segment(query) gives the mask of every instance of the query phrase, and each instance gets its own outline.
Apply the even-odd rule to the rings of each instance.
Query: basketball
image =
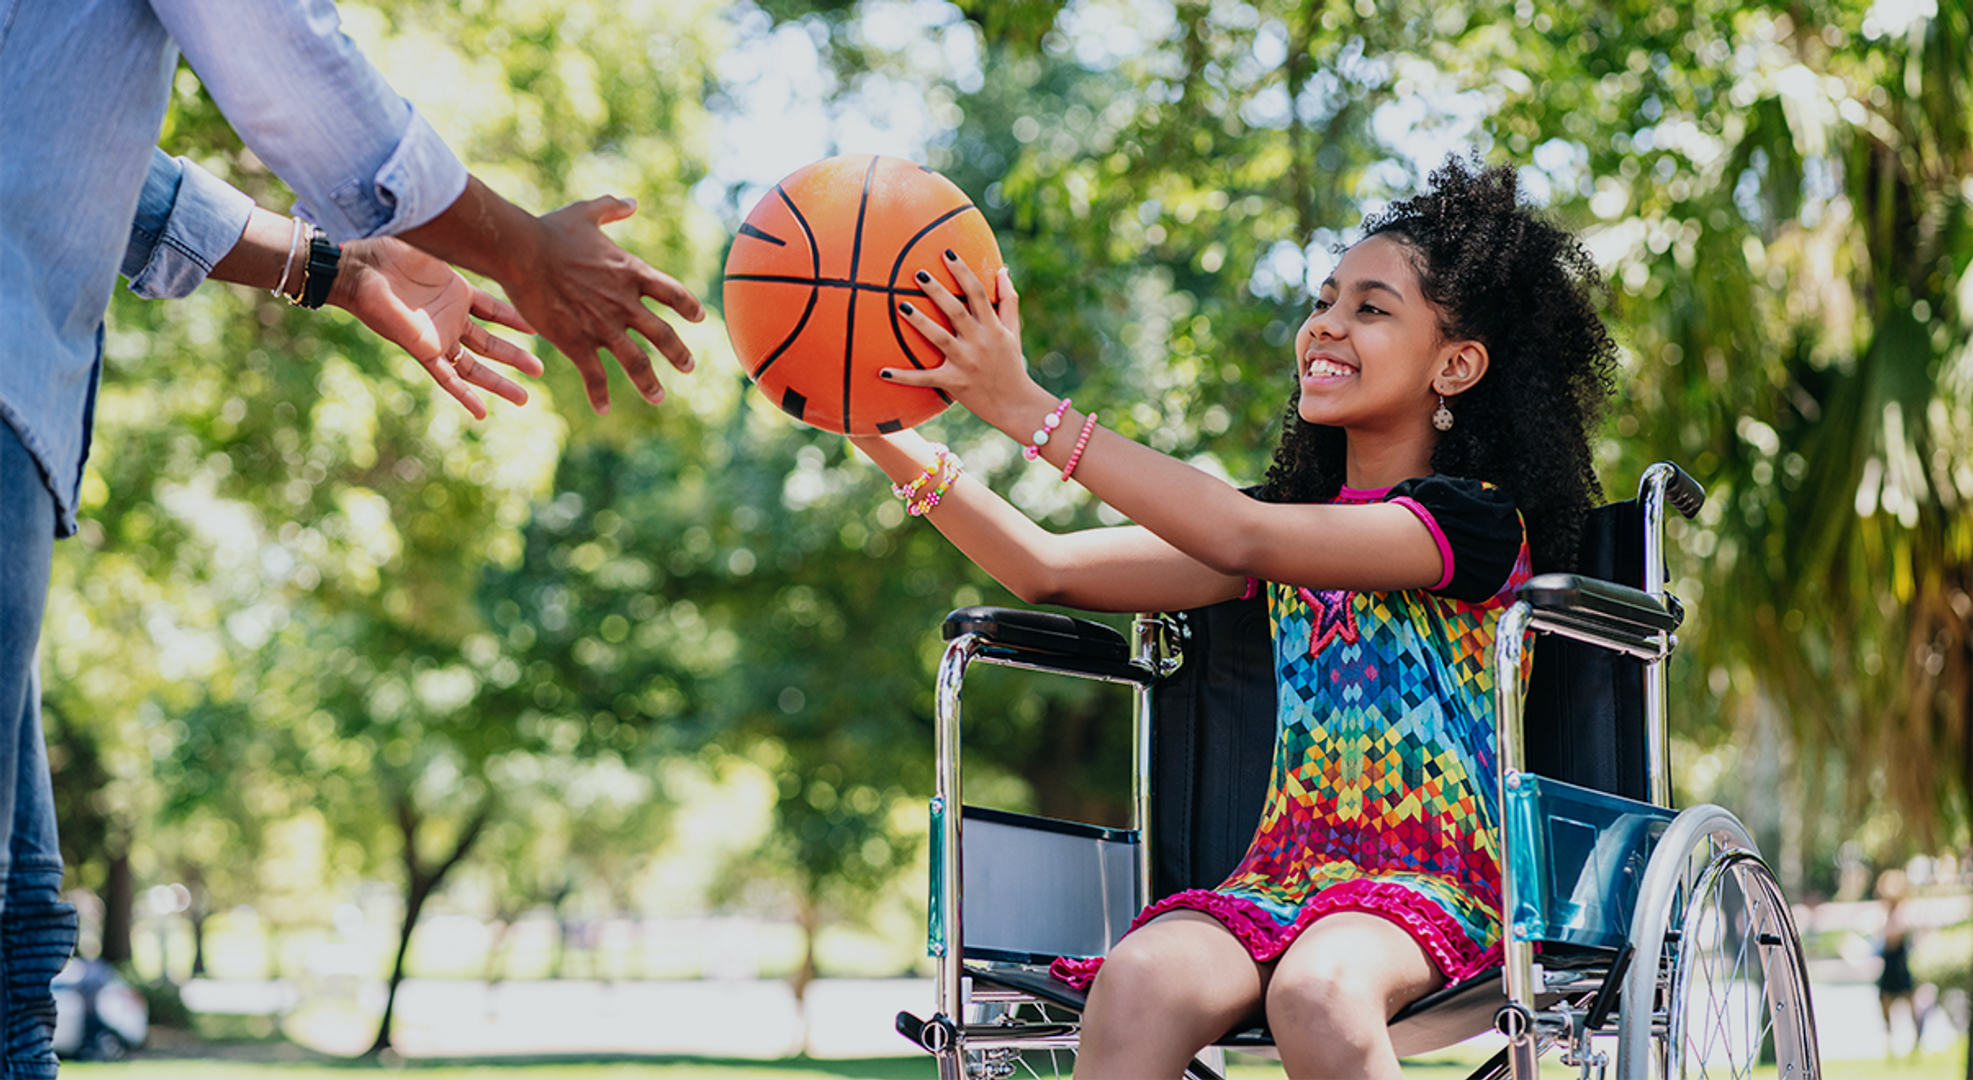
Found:
[[[960,296],[942,253],[951,248],[991,290],[1002,263],[995,237],[981,213],[955,184],[931,169],[896,157],[846,154],[811,164],[786,177],[749,212],[729,253],[723,277],[723,306],[729,335],[743,368],[768,398],[796,419],[828,431],[855,434],[887,433],[915,426],[943,411],[951,399],[932,389],[896,385],[877,377],[881,368],[937,367],[944,358],[897,310],[902,301],[944,322],[915,279],[921,269]]]

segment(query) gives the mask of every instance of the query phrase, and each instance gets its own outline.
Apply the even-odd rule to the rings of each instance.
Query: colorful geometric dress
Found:
[[[1148,906],[1131,928],[1173,909],[1202,910],[1225,924],[1257,961],[1273,961],[1313,920],[1341,910],[1383,916],[1409,933],[1450,983],[1472,976],[1498,961],[1501,911],[1491,661],[1495,626],[1519,586],[1532,576],[1524,529],[1510,498],[1491,484],[1432,475],[1376,492],[1344,488],[1336,503],[1390,502],[1408,507],[1428,527],[1440,547],[1445,575],[1433,588],[1393,593],[1355,593],[1270,583],[1267,592],[1278,686],[1277,746],[1260,824],[1243,860],[1219,887],[1179,892]],[[1063,958],[1052,967],[1056,977],[1080,988],[1092,982],[1101,958]]]

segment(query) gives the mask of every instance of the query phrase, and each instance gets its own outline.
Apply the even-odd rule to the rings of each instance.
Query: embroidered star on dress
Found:
[[[1304,587],[1297,589],[1298,596],[1309,606],[1312,618],[1308,656],[1317,657],[1331,642],[1339,638],[1346,644],[1356,644],[1360,639],[1351,593],[1344,590],[1330,590],[1312,591]]]

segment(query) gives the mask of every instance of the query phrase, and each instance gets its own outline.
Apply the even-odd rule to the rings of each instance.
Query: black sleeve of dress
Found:
[[[1385,501],[1408,498],[1430,513],[1452,559],[1451,579],[1433,592],[1464,603],[1480,604],[1492,598],[1504,587],[1517,561],[1524,539],[1523,525],[1511,497],[1504,490],[1478,481],[1435,474],[1405,481],[1392,488]]]

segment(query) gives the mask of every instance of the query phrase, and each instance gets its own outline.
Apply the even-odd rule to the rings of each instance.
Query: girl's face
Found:
[[[1296,358],[1300,389],[1299,414],[1303,420],[1363,432],[1413,432],[1430,438],[1430,417],[1439,402],[1432,385],[1455,346],[1442,340],[1439,310],[1422,296],[1409,250],[1385,236],[1373,236],[1349,248],[1321,287],[1312,311],[1296,336]]]

